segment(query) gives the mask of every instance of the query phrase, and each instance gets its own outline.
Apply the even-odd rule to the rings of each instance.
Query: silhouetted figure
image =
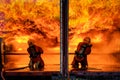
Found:
[[[37,46],[30,40],[29,39],[28,44],[29,46],[27,50],[30,56],[30,60],[29,65],[30,70],[34,70],[35,69],[40,70],[44,68],[44,62],[42,58],[41,59],[41,54],[43,54],[43,49],[42,48]]]
[[[89,37],[85,37],[83,40],[83,42],[80,42],[77,47],[77,51],[76,49],[75,54],[73,61],[72,62],[72,67],[75,68],[79,68],[79,62],[81,64],[81,68],[79,69],[86,70],[88,68],[87,55],[91,53],[91,47],[92,47],[91,43],[91,39]]]

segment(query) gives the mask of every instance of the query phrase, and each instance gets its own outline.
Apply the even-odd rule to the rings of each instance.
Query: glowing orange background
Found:
[[[27,53],[26,49],[27,49],[28,45],[27,44],[28,39],[32,39],[35,43],[36,45],[41,46],[44,50],[46,54],[50,54],[55,53],[59,54],[60,52],[60,1],[58,0],[0,0],[0,36],[4,38],[4,40],[5,44],[9,47],[11,44],[13,48],[9,51],[15,52],[19,52],[23,53],[23,52]],[[69,51],[70,53],[75,51],[77,44],[86,36],[90,36],[92,41],[93,46],[92,49],[92,54],[102,54],[99,56],[106,54],[116,54],[116,52],[120,52],[120,4],[119,0],[69,0]],[[92,57],[88,59],[92,62],[94,61]],[[105,60],[103,59],[104,61],[96,60],[100,63],[104,62]],[[70,63],[72,59],[73,58],[70,58]],[[112,57],[113,63],[117,60],[114,61]]]

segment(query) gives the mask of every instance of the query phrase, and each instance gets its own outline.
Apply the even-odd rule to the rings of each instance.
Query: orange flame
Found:
[[[27,43],[28,39],[29,41],[29,36],[20,36],[18,37],[19,36],[15,37],[15,40],[19,43]]]
[[[60,22],[60,0],[0,0],[0,36],[4,37],[5,39],[6,44],[11,46],[12,43],[12,45],[13,51],[23,52],[27,53],[27,49],[28,45],[26,44],[28,40],[28,39],[32,39],[37,43],[34,43],[41,47],[44,49],[45,53],[59,53],[60,51]],[[92,53],[112,53],[118,51],[120,51],[120,37],[119,39],[120,33],[120,4],[119,0],[69,0],[69,52],[74,52],[79,42],[81,42],[84,37],[86,36],[90,36],[92,41],[93,46],[92,49]],[[91,60],[91,62],[94,62],[94,59],[98,59],[98,62],[103,63],[106,59],[102,61],[98,57],[93,59],[93,56]],[[24,62],[25,64],[29,58],[27,54],[27,59],[22,57],[21,64]],[[47,55],[44,56],[46,60],[48,59]],[[55,58],[58,60],[59,59],[55,54]],[[48,60],[48,64],[52,62]],[[14,59],[17,59],[16,55]],[[58,63],[57,61],[53,60],[53,61]],[[14,60],[12,61],[16,61],[18,60]],[[72,60],[72,58],[69,59]],[[102,58],[104,57],[103,55]],[[110,59],[111,61],[111,56]]]
[[[26,43],[26,41],[30,38],[34,39],[37,43],[38,44],[43,46],[41,47],[59,47],[60,39],[60,22],[59,24],[60,16],[60,4],[59,6],[60,1],[58,0],[33,0],[7,0],[2,0],[0,3],[0,12],[4,13],[5,14],[0,21],[4,24],[4,27],[0,28],[0,30],[12,31],[6,35],[5,38],[15,37],[17,38],[13,38],[19,43]],[[92,40],[93,43],[101,43],[105,40],[107,41],[108,39],[116,34],[116,32],[119,28],[120,23],[118,22],[120,21],[119,8],[120,3],[116,0],[96,0],[98,1],[90,0],[79,0],[81,1],[75,0],[70,0],[69,5],[69,44],[70,44],[69,48],[73,48],[70,46],[74,45],[78,45],[77,44],[82,41],[83,37],[88,36],[90,36]],[[112,44],[110,41],[111,45],[113,45],[115,44]],[[119,32],[118,30],[118,34],[120,34]],[[110,36],[111,34],[112,32],[112,36]],[[19,36],[21,37],[18,38],[18,35]],[[49,15],[48,13],[49,11]]]
[[[96,37],[91,40],[96,43],[100,43],[102,40],[102,34],[98,34],[100,35],[94,36]]]

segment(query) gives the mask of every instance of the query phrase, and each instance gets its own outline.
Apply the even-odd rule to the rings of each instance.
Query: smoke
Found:
[[[108,54],[112,54],[114,52],[120,52],[120,43],[119,45],[120,39],[119,38],[120,32],[118,31],[113,31],[115,32],[111,31],[113,32],[109,31],[105,31],[107,32],[102,32],[103,36],[102,37],[102,41],[100,43],[96,44],[97,45],[93,48],[96,49],[95,53],[100,53],[104,54],[104,53]]]

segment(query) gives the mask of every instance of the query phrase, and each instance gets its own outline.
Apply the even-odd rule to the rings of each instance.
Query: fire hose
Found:
[[[13,70],[18,70],[28,68],[30,66],[22,66],[24,67],[13,68],[5,69],[10,71]]]

